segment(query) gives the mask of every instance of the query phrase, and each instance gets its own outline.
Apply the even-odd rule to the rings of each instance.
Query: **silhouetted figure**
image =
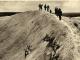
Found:
[[[47,8],[46,3],[44,6],[44,9],[46,12]]]
[[[50,7],[51,6],[47,5],[47,11],[49,12]]]
[[[28,54],[29,54],[27,50],[25,50],[25,59]]]
[[[62,13],[61,9],[56,7],[55,10],[56,17],[57,16],[58,16],[60,21],[61,19]]]
[[[59,8],[55,7],[55,15],[58,16],[58,9]]]
[[[42,9],[43,4],[39,4],[39,10],[43,10]]]
[[[25,59],[26,57],[26,56],[30,54],[31,50],[31,46],[29,45],[28,45],[25,50]]]
[[[52,10],[50,8],[50,13],[52,13]]]
[[[59,7],[58,12],[59,20],[61,20],[62,12],[60,8]]]

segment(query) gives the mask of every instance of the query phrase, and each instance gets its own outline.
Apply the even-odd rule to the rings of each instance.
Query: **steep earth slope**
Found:
[[[10,19],[5,19],[4,21],[0,20],[1,21],[3,21],[0,24],[0,60],[45,60],[56,59],[57,56],[58,60],[79,60],[79,55],[76,54],[79,52],[76,52],[76,48],[77,48],[74,42],[76,41],[76,37],[74,40],[74,32],[72,28],[73,27],[68,25],[71,25],[67,22],[66,22],[67,18],[69,20],[68,18],[63,17],[62,21],[59,21],[57,17],[54,15],[49,13],[36,11],[28,11],[26,12],[17,14],[10,17],[8,18]],[[51,43],[49,41],[45,41],[44,39],[46,36],[46,35],[50,38],[54,37],[52,44],[55,46],[49,45],[51,46],[47,46]],[[25,50],[27,45],[31,46],[30,49],[31,49],[30,54],[27,55],[25,59]],[[55,41],[57,45],[60,46],[57,50],[56,48]],[[54,52],[54,48],[56,50]]]

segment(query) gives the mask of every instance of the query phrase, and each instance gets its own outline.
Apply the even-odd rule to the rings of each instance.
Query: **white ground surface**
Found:
[[[59,60],[80,60],[80,30],[76,27],[75,27],[73,23],[76,21],[78,23],[79,19],[75,18],[74,20],[73,18],[69,19],[68,17],[62,17],[62,21],[58,20],[58,16],[57,18],[54,14],[51,14],[46,12],[32,11],[28,11],[26,12],[17,14],[13,16],[7,17],[1,17],[0,20],[0,60],[49,60],[50,56],[49,54],[53,51],[52,50],[50,47],[47,47],[48,42],[43,41],[43,39],[46,35],[47,33],[49,36],[53,36],[57,38],[56,39],[57,43],[61,46],[60,47],[56,52],[58,52],[55,54],[59,54]],[[31,45],[31,49],[32,49],[31,53],[25,58],[24,54],[25,56],[24,50],[25,52],[26,45]]]

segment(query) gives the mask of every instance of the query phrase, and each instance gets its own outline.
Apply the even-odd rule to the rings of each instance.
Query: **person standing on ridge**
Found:
[[[51,6],[47,5],[47,11],[49,12],[50,7]]]
[[[39,10],[42,10],[43,4],[39,4]]]
[[[55,15],[60,18],[58,19],[61,20],[62,13],[61,9],[56,7],[55,10]]]
[[[55,15],[58,16],[58,9],[59,8],[55,7]]]
[[[47,8],[47,7],[45,3],[44,8],[45,12]]]
[[[50,8],[50,13],[52,13],[52,10]]]
[[[59,20],[61,20],[62,12],[60,8],[59,7],[58,12]]]

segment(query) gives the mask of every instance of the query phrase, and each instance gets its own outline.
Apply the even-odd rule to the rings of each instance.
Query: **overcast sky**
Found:
[[[8,12],[14,12],[12,11],[17,12],[21,12],[29,10],[37,10],[38,8],[38,4],[41,3],[45,4],[45,2],[48,6],[49,4],[51,8],[54,12],[54,7],[56,6],[61,8],[64,12],[80,12],[80,0],[51,0],[47,1],[49,0],[45,1],[41,0],[43,1],[36,1],[38,0],[33,1],[29,0],[29,1],[26,0],[22,1],[24,0],[20,0],[12,1],[13,0],[7,1],[8,0],[2,1],[0,0],[0,12],[5,12],[3,11]]]

